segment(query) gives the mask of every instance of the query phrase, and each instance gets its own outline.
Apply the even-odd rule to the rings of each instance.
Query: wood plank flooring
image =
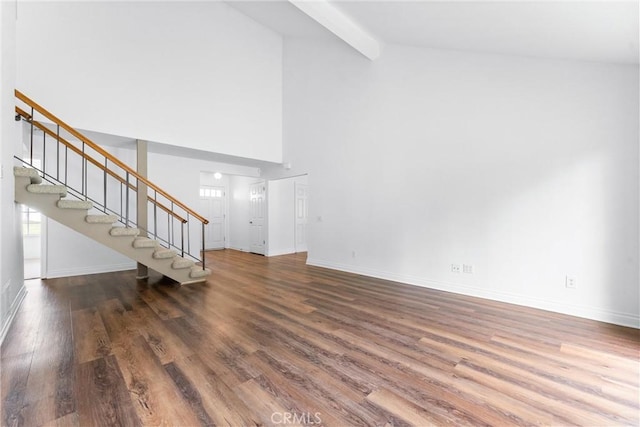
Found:
[[[639,330],[370,278],[305,265],[303,254],[270,258],[228,250],[207,253],[207,264],[214,272],[206,284],[177,287],[159,276],[136,282],[134,271],[28,282],[28,294],[1,349],[2,426],[171,426],[322,425],[326,426],[527,425],[571,425],[602,426],[639,425]]]

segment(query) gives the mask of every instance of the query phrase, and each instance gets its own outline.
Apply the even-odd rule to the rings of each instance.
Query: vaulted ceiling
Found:
[[[286,37],[340,38],[371,59],[377,58],[371,41],[378,43],[381,52],[388,43],[422,47],[538,57],[635,64],[639,63],[639,15],[638,0],[614,1],[525,1],[521,0],[499,1],[423,1],[326,0],[267,0],[263,1],[230,1],[231,5],[246,15]]]

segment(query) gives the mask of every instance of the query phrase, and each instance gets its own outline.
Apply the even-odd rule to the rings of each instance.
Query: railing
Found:
[[[16,156],[18,160],[38,170],[46,181],[67,186],[69,194],[79,199],[92,201],[95,209],[108,214],[115,215],[124,226],[140,228],[149,237],[159,241],[162,246],[176,250],[184,257],[188,256],[201,263],[204,270],[205,228],[209,221],[144,177],[140,176],[136,171],[19,91],[15,89],[15,97],[26,105],[26,109],[16,105],[16,120],[25,120],[30,126],[27,147],[28,157],[23,159]],[[148,212],[148,228],[142,228],[132,220],[133,211],[137,211],[137,192],[140,187],[146,187],[146,199],[151,208]],[[201,240],[201,246],[196,256],[192,249],[191,240]],[[35,119],[34,114],[39,114],[51,123],[44,123]],[[194,234],[191,226],[194,221],[198,223],[198,229]],[[42,132],[42,140],[35,135],[37,128]],[[175,230],[179,224],[179,231]]]

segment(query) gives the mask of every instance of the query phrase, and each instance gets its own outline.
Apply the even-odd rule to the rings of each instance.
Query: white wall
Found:
[[[432,50],[388,45],[380,59],[372,63],[337,43],[285,40],[284,71],[284,161],[293,164],[292,174],[310,173],[309,263],[629,325],[639,327],[638,200],[638,67],[535,59]],[[451,263],[474,265],[474,274],[451,273]],[[565,288],[565,275],[575,277],[578,289]]]
[[[13,168],[14,164],[13,155],[20,152],[21,137],[20,132],[20,125],[13,120],[14,112],[14,97],[13,90],[15,86],[16,72],[16,28],[15,11],[16,3],[3,1],[0,4],[0,161],[1,168],[0,189],[0,343],[4,338],[13,318],[25,294],[22,251],[21,221],[19,205],[14,203],[14,185]]]
[[[295,240],[295,182],[300,183],[307,184],[307,175],[292,177],[269,181],[267,182],[268,206],[268,245],[267,256],[273,256],[296,253]]]
[[[268,216],[268,225],[267,229],[268,235],[267,256],[274,256],[295,253],[295,214],[294,210],[295,206],[294,179],[284,179],[268,181],[267,186],[268,202],[267,200]]]
[[[41,255],[41,235],[29,235],[23,237],[23,253],[24,259],[40,259]]]
[[[105,246],[100,244],[85,236],[54,221],[47,218],[45,269],[43,273],[43,277],[50,278],[63,277],[136,269],[136,262]]]
[[[281,161],[282,139],[282,37],[264,27],[222,2],[97,2],[20,2],[18,26],[18,88],[74,127],[214,152],[277,162]]]
[[[250,213],[250,185],[257,181],[256,177],[242,176],[231,176],[229,183],[230,187],[229,208],[229,228],[230,230],[228,244],[229,248],[246,252],[250,251],[250,233],[249,229]]]

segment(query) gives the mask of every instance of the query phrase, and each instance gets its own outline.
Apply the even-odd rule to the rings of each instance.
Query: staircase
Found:
[[[24,165],[14,167],[15,185],[15,201],[38,211],[42,214],[182,284],[203,282],[211,272],[204,265],[204,247],[198,255],[189,254],[190,243],[185,249],[185,234],[189,240],[188,222],[196,219],[202,224],[202,236],[207,221],[123,164],[83,136],[81,148],[61,137],[61,129],[78,138],[78,133],[27,97],[16,90],[16,96],[31,107],[31,115],[16,105],[17,117],[31,123],[31,138],[30,159],[34,157],[34,127],[44,132],[41,156],[45,158],[51,147],[47,148],[47,135],[65,149],[64,167],[67,168],[67,158],[69,151],[82,157],[82,170],[83,178],[80,192],[77,188],[71,189],[66,183],[68,173],[65,169],[64,178],[60,177],[60,147],[57,147],[56,174],[46,171],[47,162],[43,161],[42,170],[37,169],[28,161],[15,157]],[[129,208],[130,192],[135,193],[140,187],[154,195],[145,197],[153,209],[153,231],[139,229],[129,218]],[[96,167],[104,176],[104,203],[93,201],[88,197],[90,180],[86,177],[88,166]],[[118,208],[107,204],[107,186],[119,185],[121,195]],[[158,230],[157,209],[166,212],[167,229],[163,239]],[[56,125],[55,133],[50,125],[34,120],[34,114],[37,110]],[[87,154],[89,147],[106,158],[101,163]],[[173,222],[180,224],[180,243],[176,244]],[[163,204],[158,199],[158,194],[168,200]],[[130,181],[131,177],[137,179],[137,187]],[[176,211],[176,206],[182,207],[181,216]],[[117,168],[109,167],[110,162],[116,163]],[[126,204],[122,196],[126,191]],[[115,182],[107,183],[108,177]],[[123,170],[125,177],[120,176]]]

